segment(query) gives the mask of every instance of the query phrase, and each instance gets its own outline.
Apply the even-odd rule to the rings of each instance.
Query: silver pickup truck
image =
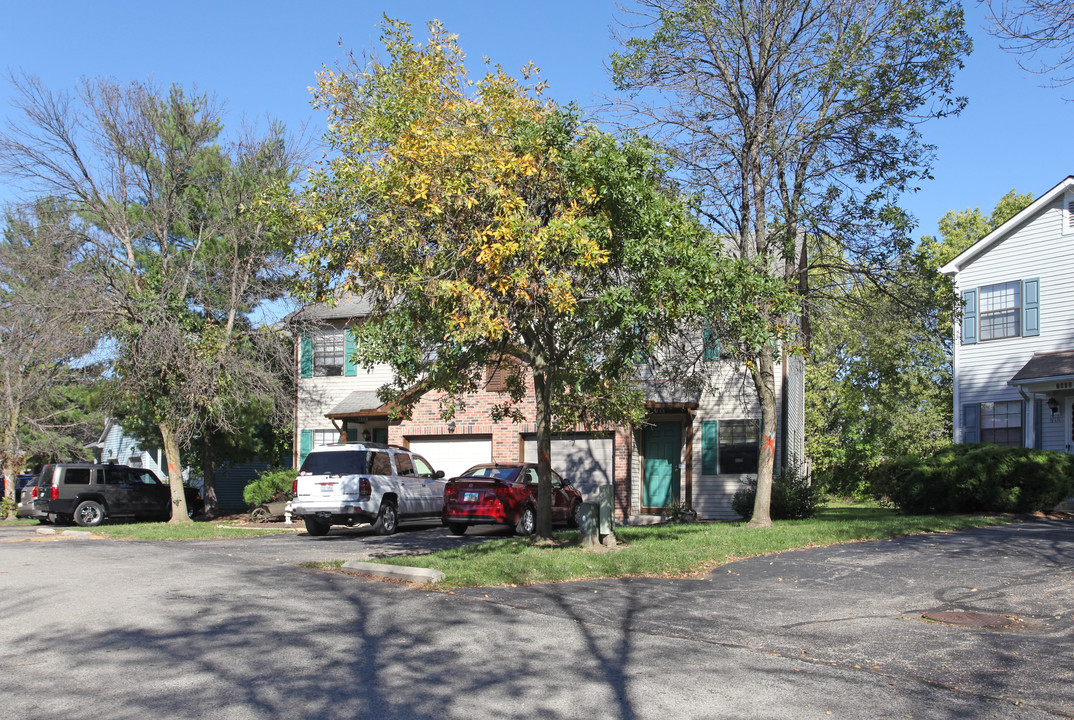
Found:
[[[353,525],[365,522],[371,523],[376,534],[386,535],[394,533],[399,522],[414,520],[439,521],[443,505],[445,481],[443,471],[435,471],[425,459],[403,448],[375,443],[342,443],[318,447],[311,451],[304,461],[294,484],[292,514],[304,521],[308,534],[312,536],[326,535],[332,525]]]

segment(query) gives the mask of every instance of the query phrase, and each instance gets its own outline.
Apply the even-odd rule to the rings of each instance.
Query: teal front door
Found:
[[[681,450],[681,424],[676,423],[659,423],[645,429],[644,457],[643,508],[662,508],[671,503],[679,502],[680,482],[679,466]]]

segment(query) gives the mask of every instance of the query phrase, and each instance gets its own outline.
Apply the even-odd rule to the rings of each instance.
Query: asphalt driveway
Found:
[[[699,580],[640,579],[433,592],[298,567],[299,559],[351,558],[370,553],[362,535],[323,539],[295,536],[173,543],[148,543],[32,538],[32,529],[0,528],[0,717],[383,718],[1031,718],[1074,717],[1074,521],[1044,521],[987,529],[797,551],[732,563]],[[1001,628],[945,624],[921,619],[929,611],[995,615],[1010,624]],[[443,528],[428,528],[401,533],[394,542],[419,546],[455,541]]]

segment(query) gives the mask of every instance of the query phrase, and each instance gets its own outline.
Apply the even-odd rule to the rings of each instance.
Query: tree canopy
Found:
[[[518,406],[532,385],[536,404],[539,473],[538,534],[547,538],[551,531],[550,439],[553,427],[642,419],[644,403],[635,372],[641,355],[673,334],[679,322],[697,306],[696,296],[717,268],[705,234],[667,181],[667,160],[643,138],[616,139],[587,126],[573,108],[563,108],[543,98],[541,81],[526,85],[491,64],[480,79],[469,79],[457,40],[434,21],[425,44],[417,43],[406,23],[385,20],[382,39],[388,58],[323,70],[315,91],[316,104],[329,113],[331,156],[312,177],[300,205],[309,233],[302,258],[317,298],[347,293],[364,296],[373,304],[373,315],[356,329],[357,353],[363,363],[389,362],[395,371],[395,383],[382,392],[405,412],[426,390],[445,391],[444,415],[450,415],[467,394],[485,386],[490,368],[507,369],[508,382],[496,415],[518,417]],[[522,70],[524,81],[533,77],[533,67]]]
[[[624,48],[612,58],[613,76],[624,94],[615,107],[630,123],[652,132],[668,146],[701,201],[700,209],[743,258],[755,259],[764,272],[783,279],[803,296],[802,311],[809,313],[809,272],[821,263],[872,275],[891,267],[892,259],[908,246],[911,218],[897,206],[899,196],[928,174],[932,148],[924,142],[918,128],[927,119],[959,112],[965,100],[952,95],[953,76],[971,47],[958,4],[944,0],[888,0],[883,2],[775,0],[740,2],[684,0],[638,0],[619,37]],[[724,332],[721,341],[746,353],[761,407],[761,447],[757,498],[751,526],[768,526],[776,422],[775,375],[776,348]],[[768,308],[768,326],[800,328],[804,335],[794,343],[808,344],[808,320],[787,316],[774,305]],[[830,249],[828,257],[811,258],[810,249]]]
[[[1028,205],[1033,197],[1011,191],[1001,198],[989,216],[974,208],[945,214],[938,224],[938,235],[923,237],[915,248],[901,254],[902,272],[878,284],[856,282],[854,277],[843,274],[815,279],[827,284],[826,299],[818,299],[813,330],[813,360],[807,371],[807,446],[817,481],[834,493],[864,494],[861,479],[884,459],[908,455],[923,456],[951,442],[952,404],[951,352],[953,319],[959,311],[952,279],[938,273],[939,268]]]
[[[234,430],[233,422],[249,404],[287,415],[288,394],[282,391],[274,358],[289,358],[286,343],[249,323],[248,314],[263,300],[278,296],[284,289],[281,263],[291,235],[262,212],[274,196],[285,195],[296,174],[296,150],[281,125],[273,125],[264,135],[252,130],[226,141],[220,106],[213,98],[175,86],[164,91],[148,83],[121,84],[105,79],[84,79],[76,95],[51,92],[38,79],[13,79],[21,119],[0,135],[0,172],[63,202],[76,220],[81,243],[94,249],[94,288],[105,301],[119,391],[118,406],[127,427],[155,427],[166,453],[174,508],[173,521],[187,521],[179,451],[199,433]]]

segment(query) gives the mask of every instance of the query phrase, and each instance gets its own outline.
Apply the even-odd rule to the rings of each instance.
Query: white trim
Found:
[[[960,364],[959,360],[961,343],[961,317],[956,317],[953,323],[952,366],[953,400],[953,442],[958,443],[963,443],[963,436],[960,397],[960,391],[959,372]],[[961,291],[957,275],[954,279],[955,298],[961,298]]]
[[[1074,193],[1074,176],[1069,176],[1006,222],[976,242],[948,263],[940,268],[939,272],[948,275],[953,275],[961,271],[967,264],[999,242],[1024,221],[1052,203],[1062,194],[1066,200],[1066,193]],[[1064,234],[1066,234],[1066,223],[1064,222]],[[1064,221],[1066,217],[1064,212]]]

